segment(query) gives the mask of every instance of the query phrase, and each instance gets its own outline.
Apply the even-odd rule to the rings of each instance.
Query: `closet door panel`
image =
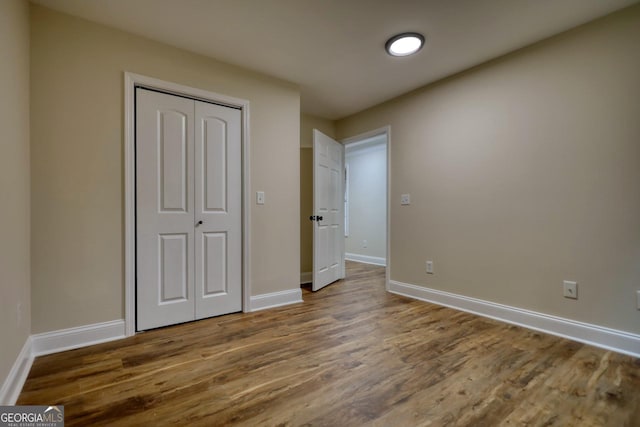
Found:
[[[136,276],[137,330],[143,330],[193,320],[195,316],[194,271],[194,101],[170,95],[137,88],[136,97]]]

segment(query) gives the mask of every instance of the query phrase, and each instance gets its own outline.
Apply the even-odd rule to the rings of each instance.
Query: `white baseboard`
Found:
[[[34,358],[32,354],[32,341],[31,337],[28,337],[20,352],[0,390],[0,405],[15,405],[21,391],[31,368]]]
[[[396,294],[445,306],[486,317],[580,342],[635,357],[640,357],[640,335],[617,330],[518,308],[419,286],[394,281],[390,281],[389,291]]]
[[[364,263],[381,266],[386,266],[386,258],[363,255],[350,253],[345,253],[345,259],[350,261],[354,261]]]
[[[55,331],[32,335],[32,352],[34,356],[39,356],[73,349],[110,341],[123,338],[125,337],[125,320],[115,320],[106,322],[93,324]]]
[[[300,276],[300,283],[303,284],[311,283],[313,278],[313,273],[311,272],[302,272]]]
[[[302,297],[302,291],[299,289],[294,289],[292,290],[283,291],[253,296],[250,297],[251,311],[257,311],[291,304],[303,302]]]

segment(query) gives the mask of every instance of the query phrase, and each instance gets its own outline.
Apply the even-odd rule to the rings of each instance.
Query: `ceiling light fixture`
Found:
[[[399,57],[411,55],[419,51],[423,47],[425,39],[423,35],[415,32],[406,32],[393,36],[386,42],[385,47],[386,50],[389,55]]]

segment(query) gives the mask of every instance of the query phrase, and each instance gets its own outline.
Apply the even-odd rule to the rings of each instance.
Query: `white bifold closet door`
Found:
[[[143,330],[240,311],[242,286],[241,209],[241,110],[144,89],[136,88],[136,282],[137,330]]]

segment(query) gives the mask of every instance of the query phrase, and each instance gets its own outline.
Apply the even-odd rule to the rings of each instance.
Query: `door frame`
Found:
[[[380,128],[365,132],[346,138],[341,139],[340,141],[345,147],[351,144],[356,144],[363,140],[382,135],[386,135],[386,167],[387,195],[386,193],[387,204],[386,208],[387,212],[386,225],[386,256],[385,279],[385,288],[388,292],[390,288],[391,266],[390,234],[391,226],[391,142],[391,125],[387,125]]]
[[[125,336],[131,336],[136,334],[136,299],[136,197],[135,126],[135,87],[142,87],[167,93],[236,108],[241,110],[241,132],[242,220],[242,312],[250,311],[251,280],[250,263],[250,193],[250,166],[249,115],[250,103],[246,100],[162,80],[129,72],[124,72],[124,181],[125,207],[124,211],[125,233],[124,247],[125,317]]]

